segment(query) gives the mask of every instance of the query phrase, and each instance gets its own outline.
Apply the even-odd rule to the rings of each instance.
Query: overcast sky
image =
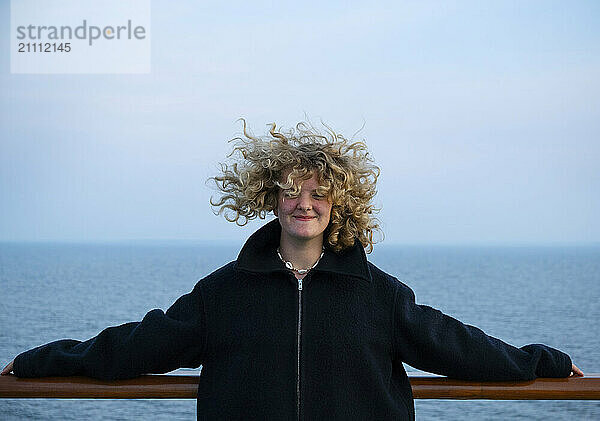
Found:
[[[9,35],[9,1],[0,1],[0,41],[4,47],[0,56],[0,241],[41,240],[93,241],[134,239],[243,240],[264,221],[240,228],[213,214],[208,199],[214,192],[205,182],[230,150],[227,140],[240,133],[239,117],[245,117],[256,135],[264,132],[271,121],[287,127],[309,116],[315,123],[321,119],[348,137],[364,126],[357,138],[366,140],[382,173],[376,199],[387,243],[454,244],[590,243],[600,241],[600,5],[597,1],[407,2],[242,2],[152,1],[152,72],[145,75],[10,75]]]

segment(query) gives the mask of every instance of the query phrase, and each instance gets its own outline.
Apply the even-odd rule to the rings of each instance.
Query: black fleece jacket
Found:
[[[303,280],[301,290],[293,274],[286,270],[276,254],[281,228],[277,219],[260,228],[249,238],[235,262],[229,263],[198,282],[192,292],[181,297],[164,313],[158,309],[150,311],[141,321],[108,328],[88,341],[60,340],[22,353],[15,359],[14,373],[21,377],[61,376],[82,375],[102,379],[125,379],[148,373],[164,373],[180,367],[202,367],[198,388],[197,415],[199,420],[237,419],[332,420],[414,419],[413,395],[402,362],[423,370],[462,379],[483,380],[528,380],[537,377],[566,377],[570,373],[571,361],[568,355],[544,345],[527,345],[519,349],[487,335],[478,328],[464,324],[430,307],[416,304],[413,292],[405,285],[367,261],[360,243],[340,254],[326,251],[321,261]]]

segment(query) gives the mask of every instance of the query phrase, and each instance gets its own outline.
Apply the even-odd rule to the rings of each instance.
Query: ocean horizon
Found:
[[[600,244],[558,245],[515,244],[511,245],[402,245],[380,244],[367,259],[413,288],[418,304],[427,304],[516,346],[532,343],[544,343],[567,352],[585,373],[600,373]],[[93,242],[44,241],[40,242],[0,242],[0,282],[4,296],[0,305],[0,363],[6,364],[20,352],[54,340],[66,338],[84,340],[94,336],[106,327],[139,320],[151,309],[158,308],[165,310],[180,296],[190,291],[197,281],[236,257],[242,243],[208,243],[192,240],[120,240]],[[74,400],[52,399],[5,399],[0,409],[0,420],[38,419],[57,420],[86,419],[115,419],[132,420],[148,417],[159,419],[196,419],[196,400]],[[481,401],[416,400],[416,413],[419,420],[448,419],[600,419],[600,401]],[[418,371],[406,366],[408,373]]]

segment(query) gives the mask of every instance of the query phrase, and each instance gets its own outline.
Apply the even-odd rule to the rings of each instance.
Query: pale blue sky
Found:
[[[0,240],[64,240],[75,241],[141,239],[244,240],[262,221],[241,229],[212,214],[208,199],[215,192],[204,183],[230,149],[227,141],[241,130],[236,118],[245,117],[255,133],[261,133],[271,121],[288,126],[302,120],[305,112],[315,121],[323,120],[347,136],[366,126],[358,137],[366,140],[382,172],[377,200],[387,243],[462,244],[582,243],[600,241],[600,25],[600,3],[594,1],[410,2],[238,2],[152,1],[152,74],[144,75],[10,75],[8,0],[0,3],[0,41],[4,46],[0,59]]]

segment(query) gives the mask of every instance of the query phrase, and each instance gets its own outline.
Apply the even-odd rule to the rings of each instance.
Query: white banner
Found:
[[[94,74],[117,73],[151,73],[150,0],[11,0],[11,73],[47,74],[52,73],[77,73]]]

